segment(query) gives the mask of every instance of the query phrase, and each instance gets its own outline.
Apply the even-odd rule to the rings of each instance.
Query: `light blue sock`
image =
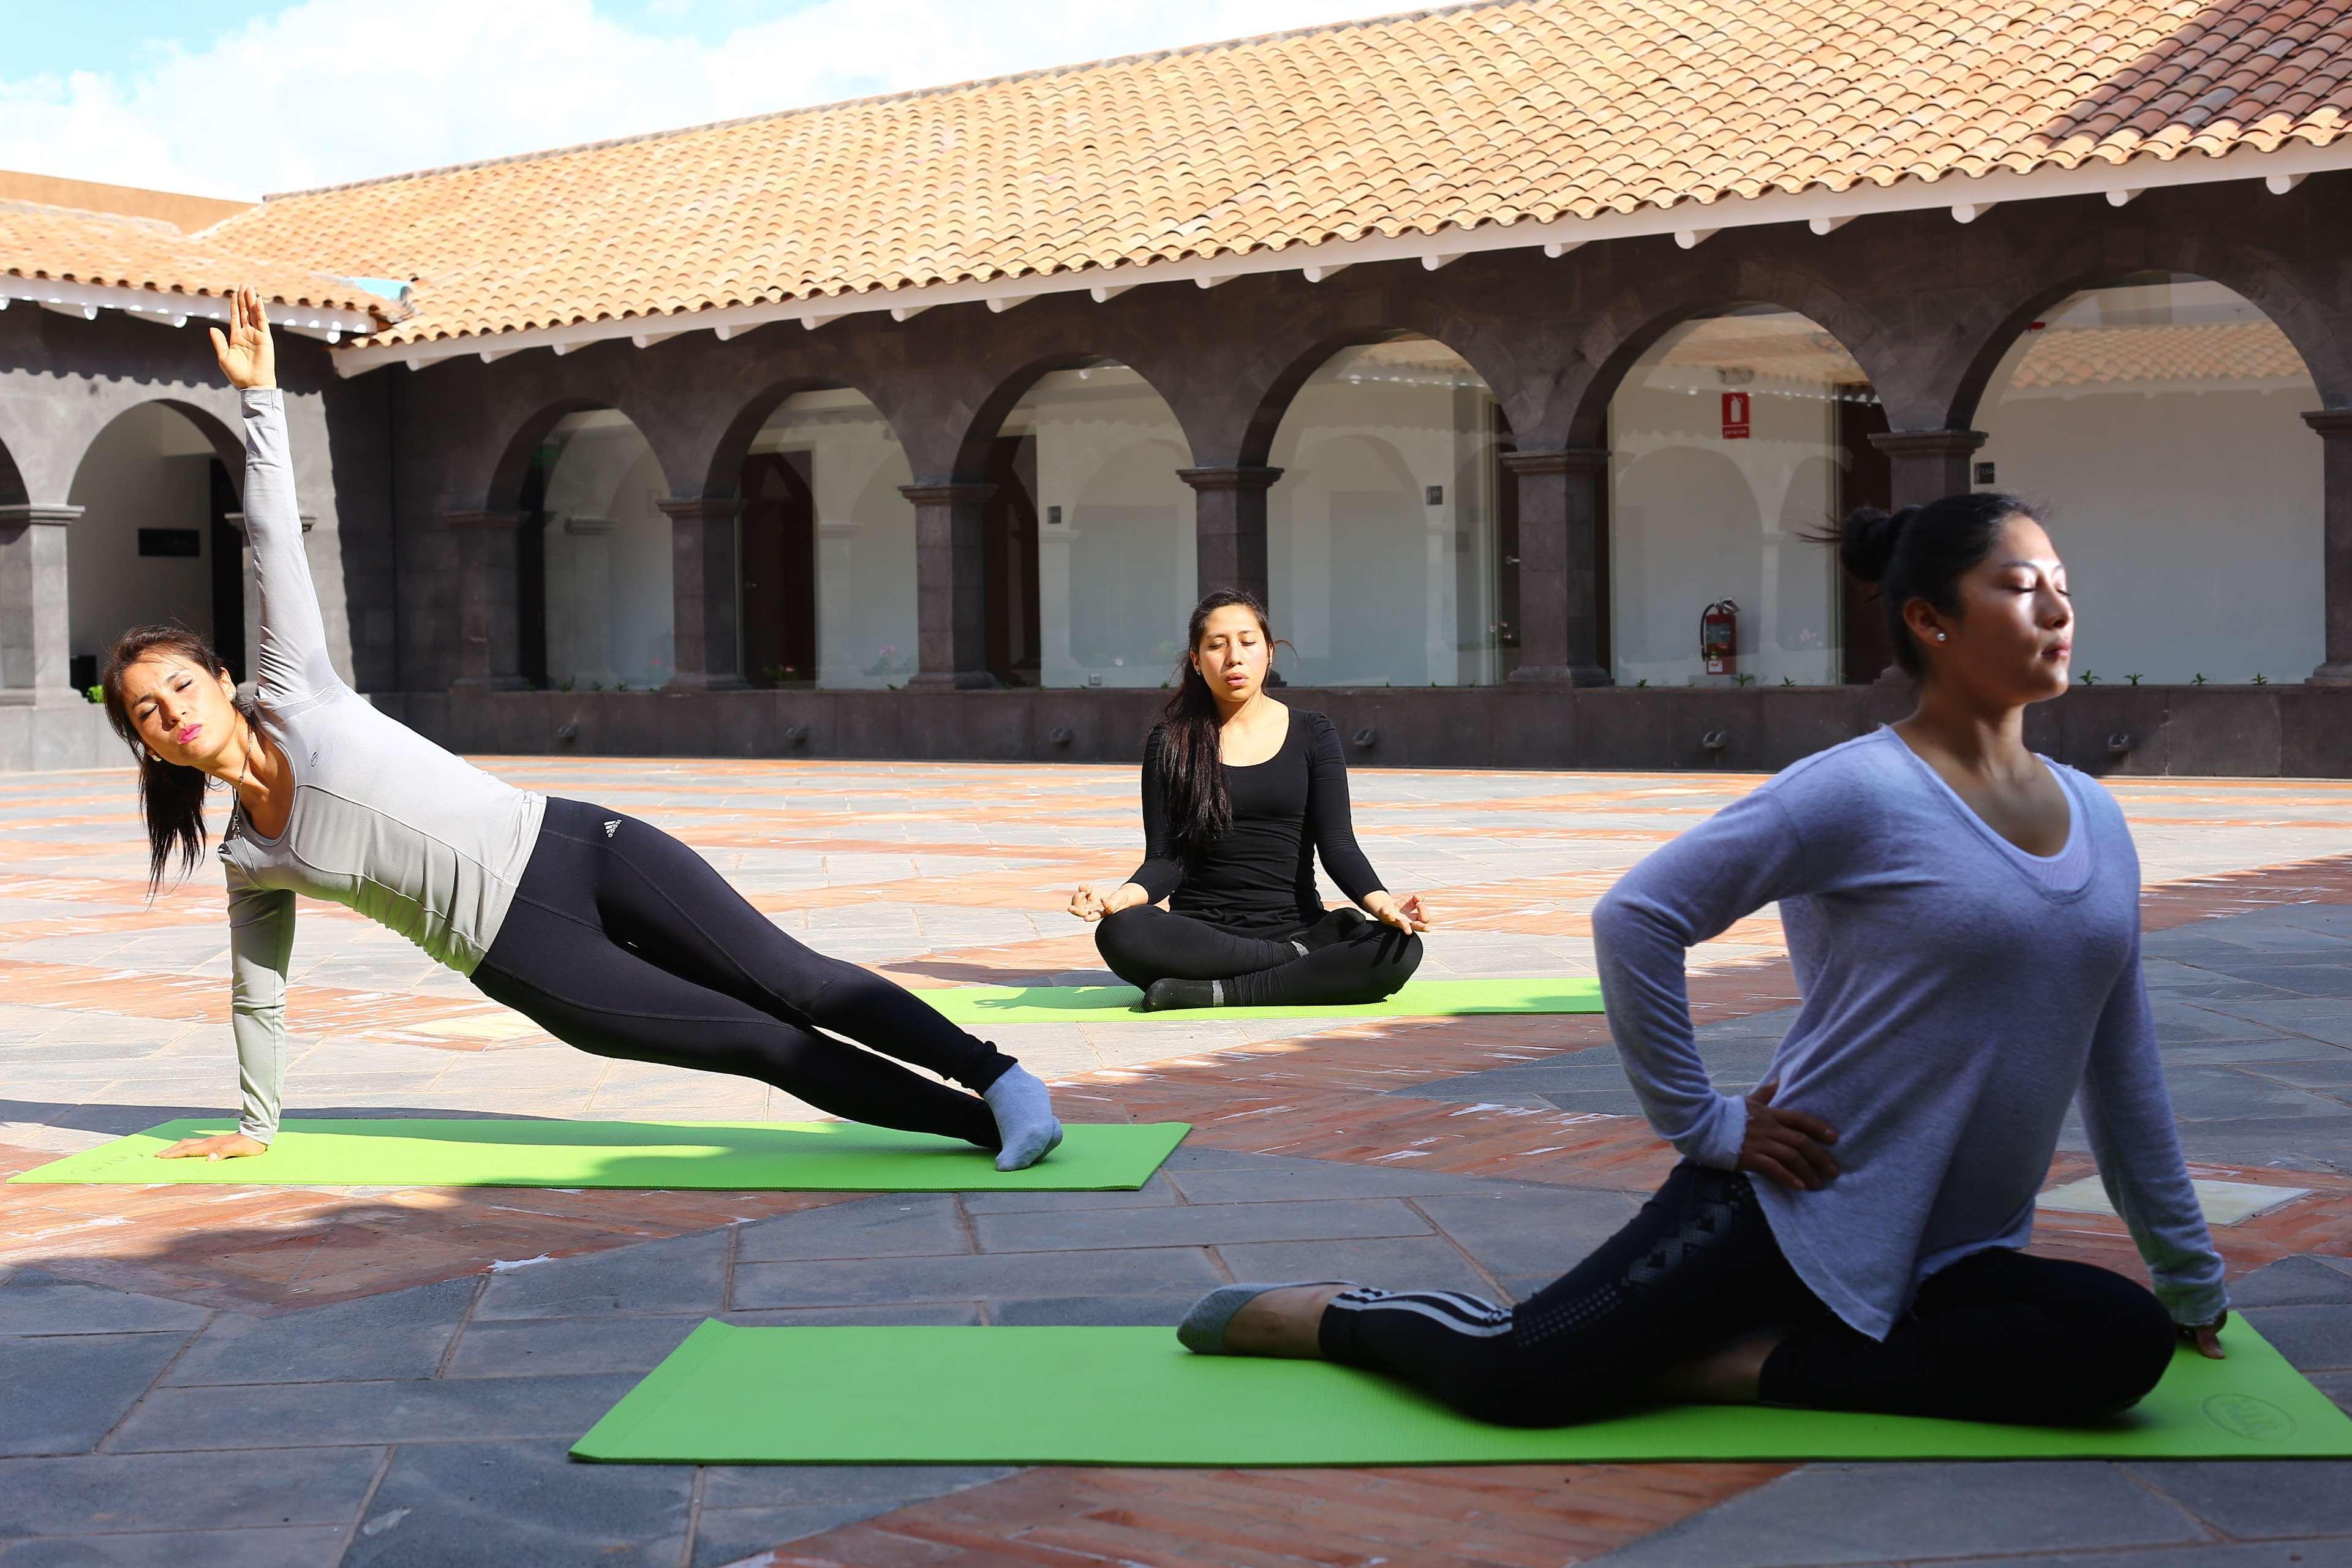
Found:
[[[995,1162],[996,1169],[1008,1172],[1026,1168],[1045,1157],[1063,1140],[1063,1128],[1054,1114],[1048,1087],[1024,1068],[1016,1065],[1003,1074],[983,1093],[998,1128],[1002,1147]]]

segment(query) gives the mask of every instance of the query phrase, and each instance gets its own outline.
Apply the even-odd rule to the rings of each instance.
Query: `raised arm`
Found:
[[[1834,1175],[1834,1165],[1810,1146],[1834,1141],[1835,1133],[1816,1119],[1769,1106],[1766,1089],[1745,1100],[1716,1090],[1697,1047],[1689,1011],[1685,963],[1687,951],[1767,904],[1812,889],[1804,843],[1772,789],[1759,790],[1660,848],[1629,870],[1594,908],[1592,923],[1606,1010],[1632,1087],[1654,1129],[1688,1158],[1710,1167],[1756,1170],[1790,1187],[1814,1187]]]
[[[2166,1086],[2141,970],[2139,938],[2135,934],[2128,963],[2106,1002],[2095,1034],[2079,1099],[2102,1183],[2151,1272],[2156,1292],[2179,1324],[2212,1325],[2228,1306],[2223,1268],[2187,1171]]]
[[[229,332],[214,328],[211,334],[225,374],[240,390],[247,460],[243,506],[259,599],[257,668],[251,673],[263,701],[281,711],[338,690],[341,684],[329,658],[325,628],[306,553],[292,472],[282,393],[275,384],[274,356],[265,309],[254,290],[241,288],[236,296]]]

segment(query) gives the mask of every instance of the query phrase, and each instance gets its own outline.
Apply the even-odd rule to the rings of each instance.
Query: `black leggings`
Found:
[[[1570,1273],[1514,1309],[1453,1292],[1346,1291],[1320,1319],[1319,1343],[1325,1358],[1394,1374],[1479,1420],[1542,1427],[1584,1421],[1642,1399],[1646,1387],[1668,1369],[1768,1326],[1789,1331],[1764,1364],[1760,1395],[1767,1404],[2025,1424],[2063,1424],[2093,1419],[2129,1406],[2153,1388],[2171,1361],[2176,1336],[2167,1311],[2148,1289],[2101,1268],[1995,1248],[1971,1255],[1928,1278],[1910,1311],[1878,1342],[1832,1317],[1784,1259],[1748,1176],[1683,1163],[1631,1223]]]
[[[1332,910],[1313,923],[1273,936],[1238,934],[1193,918],[1143,904],[1103,918],[1095,932],[1097,950],[1116,974],[1140,990],[1163,978],[1221,981],[1226,1004],[1239,1005],[1351,1005],[1381,1001],[1404,985],[1423,954],[1421,939],[1349,910]]]
[[[550,798],[535,847],[499,933],[471,978],[486,995],[524,1015],[566,1043],[600,1056],[746,1076],[769,1083],[827,1112],[868,1124],[947,1135],[992,1150],[1000,1143],[986,1101],[816,1032],[828,1029],[982,1092],[1014,1062],[950,1023],[909,992],[859,966],[814,952],[776,928],[693,849],[638,819],[578,802]]]

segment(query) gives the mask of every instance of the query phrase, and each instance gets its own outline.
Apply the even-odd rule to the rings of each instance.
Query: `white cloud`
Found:
[[[635,31],[598,14],[589,0],[420,0],[394,8],[375,0],[308,0],[192,52],[173,50],[112,73],[0,79],[0,167],[238,198],[720,119],[1338,20],[1397,9],[1378,0],[822,0],[787,17],[744,27],[714,45]]]

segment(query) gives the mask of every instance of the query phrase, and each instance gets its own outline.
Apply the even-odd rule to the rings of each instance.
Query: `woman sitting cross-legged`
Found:
[[[1265,693],[1273,646],[1264,608],[1250,595],[1224,590],[1206,595],[1192,614],[1178,689],[1145,745],[1141,787],[1147,857],[1128,881],[1105,896],[1082,884],[1068,904],[1073,916],[1097,922],[1097,946],[1110,969],[1143,992],[1146,1010],[1224,1005],[1344,1005],[1380,1002],[1402,985],[1419,964],[1428,919],[1418,895],[1399,901],[1386,891],[1353,837],[1344,763],[1335,729],[1322,714],[1295,711]],[[1316,858],[1361,910],[1324,910],[1314,879]]]
[[[2129,1407],[2157,1384],[2181,1334],[2218,1358],[2224,1276],[2183,1163],[2139,968],[2139,865],[2123,814],[2097,783],[2032,754],[2021,739],[2024,708],[2065,690],[2075,625],[2062,563],[2028,509],[2005,496],[1959,495],[1893,515],[1857,512],[1841,531],[1846,564],[1881,587],[1900,662],[1922,680],[1917,710],[1905,721],[1808,758],[1632,869],[1597,908],[1593,921],[1610,1024],[1649,1121],[1685,1158],[1635,1219],[1559,1280],[1509,1309],[1456,1293],[1319,1285],[1224,1287],[1198,1304],[1179,1334],[1196,1352],[1322,1357],[1392,1374],[1477,1418],[1528,1426],[1571,1424],[1643,1401],[1744,1402],[2019,1423],[2075,1423]],[[1777,901],[1804,1001],[1763,1085],[1743,1099],[1717,1091],[1696,1047],[1685,988],[1685,951]],[[2154,1278],[2155,1290],[2093,1265],[2027,1255],[2036,1202],[2070,1104],[2078,1100],[2104,1180]]]

